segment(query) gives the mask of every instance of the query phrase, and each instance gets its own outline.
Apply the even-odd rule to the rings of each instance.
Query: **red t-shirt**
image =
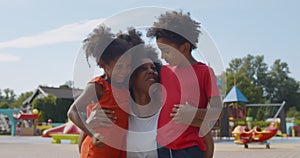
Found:
[[[199,62],[191,66],[184,66],[180,67],[176,66],[163,66],[161,70],[161,84],[165,87],[165,91],[163,94],[163,100],[165,100],[158,120],[157,141],[159,144],[170,149],[178,150],[193,146],[198,146],[201,150],[205,151],[206,149],[205,141],[204,137],[199,136],[199,128],[183,124],[176,124],[170,116],[174,104],[183,104],[188,103],[195,106],[199,108],[206,108],[208,104],[209,98],[213,96],[220,96],[219,91],[217,84],[216,78],[212,69],[206,65],[200,62]]]
[[[117,119],[113,126],[108,128],[102,127],[97,128],[94,130],[98,132],[104,137],[104,141],[105,145],[101,148],[95,147],[92,143],[92,138],[88,136],[85,139],[82,144],[81,153],[81,158],[97,158],[95,157],[108,158],[115,157],[126,158],[126,135],[128,127],[129,105],[129,93],[128,89],[124,88],[117,88],[111,85],[102,78],[101,77],[97,77],[90,81],[90,83],[96,83],[102,85],[104,92],[104,94],[97,103],[101,104],[99,108],[106,108],[111,109],[115,111],[115,115]],[[91,104],[87,108],[87,113],[89,117],[91,111],[99,107]]]

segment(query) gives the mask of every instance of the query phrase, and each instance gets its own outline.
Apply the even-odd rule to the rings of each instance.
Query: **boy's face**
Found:
[[[155,40],[157,41],[156,42],[158,47],[161,51],[161,58],[163,59],[172,66],[179,65],[183,64],[184,61],[186,61],[186,59],[182,52],[183,52],[183,47],[180,45],[178,45],[173,42],[172,42],[165,38],[159,38]]]

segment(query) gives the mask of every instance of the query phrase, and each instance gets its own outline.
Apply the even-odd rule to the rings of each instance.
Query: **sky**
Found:
[[[290,69],[290,76],[300,82],[300,72],[298,69],[300,66],[300,49],[299,40],[300,34],[299,1],[295,0],[278,1],[274,0],[249,0],[245,1],[235,0],[212,0],[208,1],[200,0],[195,1],[169,0],[129,0],[124,2],[113,0],[106,1],[92,0],[85,1],[63,0],[0,0],[0,89],[10,88],[14,90],[17,95],[26,92],[35,90],[40,85],[52,86],[56,87],[81,75],[76,71],[83,72],[82,67],[88,67],[85,61],[80,58],[83,54],[81,50],[81,42],[98,24],[124,12],[129,13],[125,18],[133,18],[134,14],[129,11],[143,7],[152,7],[167,8],[191,13],[192,18],[200,22],[203,27],[207,31],[218,50],[224,69],[228,67],[229,62],[234,58],[240,58],[244,57],[248,54],[255,55],[263,55],[266,62],[270,67],[277,58],[287,63]],[[151,22],[151,18],[133,19],[141,23],[144,20]],[[117,25],[125,20],[120,18],[115,25]],[[154,16],[159,13],[153,12]],[[217,75],[221,71],[216,71]]]

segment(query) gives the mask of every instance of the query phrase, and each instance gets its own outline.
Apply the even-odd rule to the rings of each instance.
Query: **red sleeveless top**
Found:
[[[88,117],[92,111],[97,108],[107,108],[115,111],[115,116],[117,117],[116,122],[112,123],[112,127],[100,127],[93,129],[104,137],[104,141],[105,145],[101,148],[95,147],[92,142],[92,138],[88,136],[85,139],[82,144],[81,153],[81,158],[97,158],[95,157],[108,158],[115,157],[122,158],[126,158],[126,135],[128,127],[129,105],[129,93],[128,89],[124,88],[117,88],[113,86],[102,78],[100,77],[96,77],[89,82],[92,83],[96,83],[102,86],[104,91],[103,95],[98,102],[100,105],[97,106],[92,104],[88,105],[87,110]]]

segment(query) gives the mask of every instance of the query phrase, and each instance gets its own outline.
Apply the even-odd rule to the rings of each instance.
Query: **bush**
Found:
[[[254,126],[258,126],[259,127],[264,128],[270,125],[270,122],[262,121],[251,121],[251,125],[252,129]],[[244,124],[244,126],[248,126],[246,125]],[[278,125],[279,127],[279,124]]]
[[[246,122],[244,121],[239,121],[238,120],[237,125],[242,126],[247,126]]]
[[[300,126],[300,120],[295,119],[297,120],[295,120],[296,125]]]

